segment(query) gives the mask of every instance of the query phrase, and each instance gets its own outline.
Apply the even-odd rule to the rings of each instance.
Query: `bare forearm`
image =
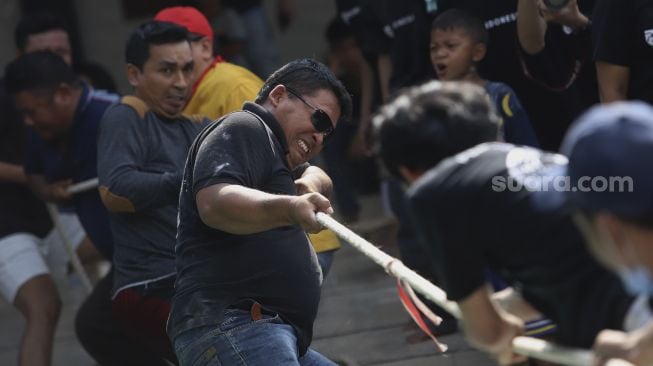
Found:
[[[328,199],[318,193],[308,193],[300,196],[276,195],[239,185],[231,184],[217,184],[201,189],[196,196],[196,202],[200,218],[205,224],[216,229],[238,235],[251,234],[289,225],[297,225],[307,232],[312,233],[320,232],[323,228],[316,219],[315,212],[323,212],[327,214],[332,214],[333,210]]]
[[[518,5],[517,28],[518,38],[521,46],[524,51],[529,54],[535,54],[541,51],[545,46],[545,37],[547,29],[547,24],[540,14],[539,8],[537,2],[534,0],[519,0]]]
[[[596,62],[597,76],[600,99],[602,103],[610,103],[616,101],[627,99],[627,93],[629,85],[630,71],[628,67],[601,62]]]
[[[197,195],[196,200],[198,211],[203,222],[213,228],[234,234],[250,234],[292,224],[289,212],[293,196],[275,195],[237,185],[220,184],[200,190]]]
[[[28,182],[22,166],[20,165],[13,164],[2,162],[0,162],[0,181],[7,182],[24,184]]]
[[[510,348],[511,341],[518,332],[516,326],[513,322],[518,322],[502,311],[490,298],[490,289],[486,284],[475,291],[470,296],[459,303],[462,314],[465,333],[470,342],[479,348],[491,353],[496,354],[500,353],[504,350]]]
[[[392,74],[393,68],[392,62],[391,58],[389,54],[383,54],[378,56],[378,62],[377,60],[378,68],[378,72],[381,92],[382,98],[384,103],[389,101],[390,95],[390,79]]]

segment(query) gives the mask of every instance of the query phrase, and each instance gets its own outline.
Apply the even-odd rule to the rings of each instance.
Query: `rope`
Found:
[[[78,275],[87,294],[91,293],[93,287],[89,278],[81,263],[81,262],[72,244],[61,223],[60,223],[58,210],[55,204],[51,203],[46,203],[46,207],[65,248],[71,260],[71,262],[75,271]]]
[[[99,179],[98,178],[95,178],[91,179],[74,184],[68,187],[67,191],[71,194],[76,194],[84,192],[98,187],[99,183]]]
[[[458,319],[463,317],[456,303],[448,300],[445,292],[431,283],[427,280],[407,267],[398,259],[390,256],[328,215],[318,211],[315,219],[326,228],[330,229],[341,239],[354,247],[385,269],[387,273],[403,281],[430,300],[442,307]],[[573,366],[594,366],[592,351],[576,349],[556,345],[536,338],[519,336],[513,340],[513,346],[514,352],[530,357],[550,362]],[[628,366],[633,364],[626,361],[614,359],[606,362],[606,366]]]

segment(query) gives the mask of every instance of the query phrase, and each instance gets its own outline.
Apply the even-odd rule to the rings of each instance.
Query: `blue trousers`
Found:
[[[313,366],[335,366],[337,365],[320,354],[310,349],[304,356],[299,358],[295,330],[278,316],[264,313],[261,320],[253,320],[250,312],[238,309],[226,309],[222,324],[200,327],[189,330],[177,336],[174,341],[174,348],[181,366],[209,366],[220,365],[237,366],[254,365],[269,366],[280,365]]]

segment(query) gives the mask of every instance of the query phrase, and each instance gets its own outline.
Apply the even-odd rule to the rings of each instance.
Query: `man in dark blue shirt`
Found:
[[[96,157],[98,128],[101,117],[109,106],[118,100],[118,96],[95,90],[80,82],[70,67],[58,56],[48,51],[41,51],[24,55],[7,66],[5,83],[8,92],[14,96],[15,104],[29,130],[28,150],[26,154],[25,169],[28,175],[41,181],[43,189],[36,193],[46,200],[58,202],[65,201],[71,202],[85,230],[93,243],[107,259],[112,259],[113,244],[108,215],[96,189],[71,196],[66,190],[71,183],[97,177]],[[110,304],[110,292],[113,282],[113,270],[95,285],[95,289],[82,305],[76,317],[76,331],[81,343],[98,363],[129,365],[151,364],[146,353],[132,344],[112,319]]]
[[[93,178],[97,176],[96,162],[97,128],[100,119],[107,107],[118,100],[118,96],[96,91],[78,81],[72,70],[56,55],[48,51],[40,51],[21,57],[7,67],[5,83],[9,92],[14,95],[16,107],[23,116],[24,122],[29,128],[25,167],[28,180],[37,180],[46,184],[37,184],[36,194],[47,201],[72,203],[84,227],[92,241],[106,258],[111,259],[112,253],[112,242],[107,213],[96,191],[89,191],[72,196],[67,191],[68,186],[73,183]],[[59,73],[56,75],[46,75],[49,73]]]
[[[69,111],[73,112],[71,120],[62,115],[63,123],[67,123],[66,129],[61,136],[55,136],[56,132],[50,132],[47,127],[43,128],[41,122],[31,115],[34,111],[27,107],[26,122],[32,128],[28,130],[28,143],[25,169],[28,179],[43,179],[49,182],[67,182],[67,184],[93,179],[97,176],[97,138],[99,122],[106,109],[119,100],[117,95],[95,90],[84,84],[79,84],[77,104],[73,102]],[[96,189],[72,195],[58,188],[66,188],[64,184],[51,187],[50,191],[39,195],[46,200],[71,202],[85,230],[98,250],[108,259],[112,259],[112,237],[108,224],[108,215]],[[28,106],[33,99],[26,91],[17,95],[19,106]],[[57,114],[50,114],[55,119]]]

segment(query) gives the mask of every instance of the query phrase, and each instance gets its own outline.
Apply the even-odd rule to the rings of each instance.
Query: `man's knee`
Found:
[[[29,322],[33,321],[54,326],[58,319],[61,312],[62,303],[53,280],[49,274],[42,274],[28,280],[19,290],[15,300],[15,305],[23,314]]]

